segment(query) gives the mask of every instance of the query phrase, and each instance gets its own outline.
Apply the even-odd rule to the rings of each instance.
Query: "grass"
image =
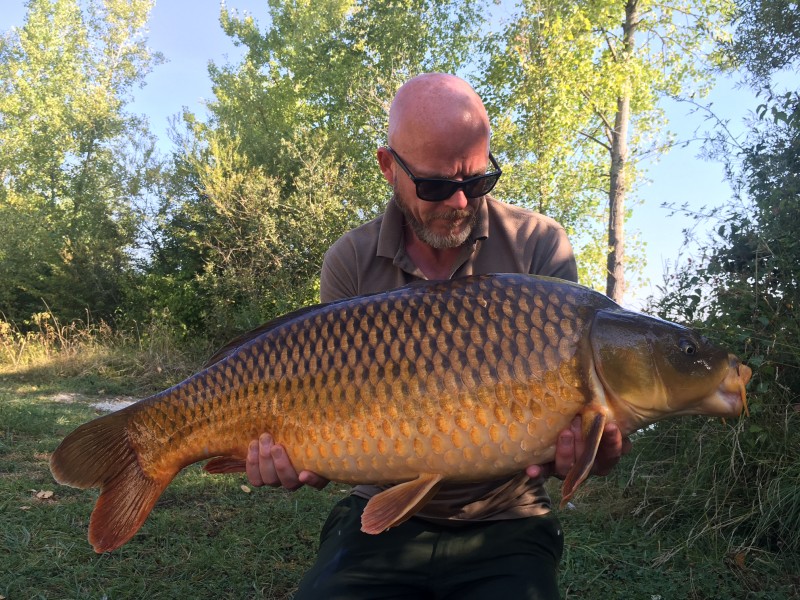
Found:
[[[334,483],[322,492],[304,489],[294,493],[269,489],[243,490],[244,476],[207,475],[196,466],[184,470],[165,492],[139,533],[127,544],[111,554],[96,555],[85,538],[96,492],[55,485],[48,470],[49,454],[68,431],[100,413],[90,405],[112,394],[138,396],[166,385],[192,368],[189,359],[180,367],[158,370],[163,355],[136,344],[128,352],[77,345],[66,360],[60,351],[47,356],[15,352],[16,364],[0,361],[0,599],[113,598],[290,598],[299,580],[314,558],[318,534],[331,506],[347,491]],[[796,552],[736,539],[738,528],[730,535],[697,534],[711,527],[729,499],[692,487],[694,465],[672,464],[670,450],[636,440],[633,451],[609,477],[590,480],[575,496],[576,509],[558,512],[565,532],[565,550],[561,567],[561,588],[564,599],[699,600],[720,598],[786,600],[800,599],[800,563]],[[797,520],[785,522],[781,540],[798,540]],[[687,440],[676,439],[672,446],[684,449]],[[702,435],[721,435],[719,425]],[[663,457],[660,463],[645,455],[649,452]],[[557,483],[553,481],[551,494],[558,499]],[[698,454],[691,446],[685,454]]]
[[[67,403],[52,400],[59,392],[58,384],[35,386],[6,376],[0,382],[0,597],[10,598],[168,598],[197,597],[234,598],[288,598],[314,555],[318,533],[331,505],[344,494],[341,486],[331,485],[324,491],[302,490],[296,493],[267,489],[242,490],[243,476],[210,476],[195,466],[183,471],[162,496],[142,529],[131,542],[111,554],[95,555],[85,536],[97,491],[58,486],[51,478],[48,465],[49,453],[70,429],[100,413],[89,405],[98,398],[87,397]],[[37,498],[38,493],[53,491],[51,498]]]

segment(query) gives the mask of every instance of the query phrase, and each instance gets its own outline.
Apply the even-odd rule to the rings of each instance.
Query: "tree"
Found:
[[[792,72],[797,70],[797,58],[800,54],[800,14],[795,3],[787,0],[738,0],[735,19],[737,24],[735,36],[725,48],[727,57],[732,64],[743,66],[750,85],[756,89],[769,90],[771,76],[784,71]]]
[[[730,19],[732,3],[727,0],[701,1],[647,1],[562,3],[548,0],[524,0],[516,17],[488,46],[492,59],[487,60],[486,79],[494,113],[508,124],[502,142],[518,169],[534,172],[536,183],[525,201],[547,207],[570,228],[579,230],[596,215],[605,195],[607,231],[606,294],[620,302],[625,290],[626,246],[624,231],[628,199],[638,177],[635,165],[643,156],[665,150],[668,144],[656,140],[665,124],[658,102],[659,97],[702,92],[709,79],[714,42],[725,34],[723,27]],[[598,284],[597,272],[588,275],[591,283]]]
[[[181,223],[183,251],[170,253],[173,262],[152,265],[168,274],[178,289],[193,288],[207,310],[196,322],[220,339],[294,307],[318,301],[318,278],[324,251],[346,230],[378,213],[390,195],[375,162],[375,150],[384,140],[388,105],[397,87],[410,76],[425,70],[457,70],[466,58],[477,22],[471,1],[417,0],[413,2],[339,0],[284,2],[269,2],[270,26],[262,32],[253,17],[239,18],[223,9],[221,19],[225,31],[248,50],[241,64],[210,67],[216,100],[209,104],[210,120],[202,124],[193,115],[185,114],[179,160],[187,185],[177,189],[163,212],[165,224]],[[163,245],[152,254],[158,260],[166,256]]]
[[[137,217],[131,206],[143,190],[142,174],[153,161],[152,144],[140,119],[123,113],[133,85],[140,83],[156,59],[146,48],[143,33],[152,0],[86,2],[83,7],[77,0],[30,0],[24,26],[6,33],[0,42],[0,274],[4,284],[0,290],[0,310],[6,317],[21,321],[47,307],[63,319],[80,318],[87,309],[104,318],[113,314],[121,299],[131,249],[137,233]]]

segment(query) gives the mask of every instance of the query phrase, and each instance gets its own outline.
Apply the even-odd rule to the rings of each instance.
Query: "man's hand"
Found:
[[[264,486],[281,487],[291,490],[296,490],[304,485],[308,485],[317,489],[323,489],[330,481],[310,471],[302,471],[298,474],[291,462],[283,446],[279,444],[275,444],[270,434],[263,433],[258,440],[253,440],[248,447],[248,453],[246,461],[246,472],[249,482],[256,487]]]
[[[563,480],[579,456],[583,453],[585,446],[581,426],[581,416],[576,416],[569,428],[562,431],[557,440],[555,461],[546,464],[529,466],[526,471],[529,477],[534,478],[541,476],[548,477],[553,475]],[[604,476],[608,474],[618,462],[622,455],[627,454],[631,448],[631,443],[628,437],[623,437],[617,425],[609,422],[604,428],[591,474]]]

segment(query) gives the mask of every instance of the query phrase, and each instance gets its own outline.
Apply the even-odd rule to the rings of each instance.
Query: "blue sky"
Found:
[[[165,55],[167,62],[159,66],[148,76],[146,86],[136,92],[132,112],[147,115],[153,131],[166,143],[169,118],[179,114],[184,106],[200,116],[204,114],[203,101],[212,96],[206,67],[210,60],[220,64],[237,61],[243,54],[222,31],[219,25],[219,0],[160,0],[151,13],[149,46]],[[626,304],[635,308],[662,280],[663,266],[685,258],[691,250],[684,248],[682,231],[695,223],[689,218],[669,215],[660,205],[665,202],[688,203],[690,207],[717,206],[731,200],[730,186],[724,181],[722,165],[698,159],[699,144],[675,147],[656,164],[646,165],[648,182],[637,193],[645,203],[635,208],[634,215],[628,225],[628,233],[637,231],[646,244],[647,267],[645,273],[651,284],[628,293]],[[708,99],[719,116],[730,120],[734,131],[741,131],[744,116],[757,105],[749,91],[736,89],[733,79],[719,81]],[[708,129],[701,114],[692,115],[690,106],[671,103],[666,106],[670,127],[679,140],[692,139],[697,129]],[[22,0],[3,0],[0,30],[5,31],[24,22],[25,4]],[[252,14],[263,28],[267,18],[266,0],[228,0],[229,9]]]

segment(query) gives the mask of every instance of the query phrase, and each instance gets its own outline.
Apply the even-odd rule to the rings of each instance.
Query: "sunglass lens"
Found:
[[[419,198],[429,201],[441,201],[446,199],[453,195],[456,191],[458,186],[454,183],[445,181],[427,181],[417,183],[417,194]]]
[[[424,200],[434,202],[443,201],[455,194],[459,189],[463,189],[465,194],[469,198],[476,198],[488,194],[495,186],[499,178],[499,174],[489,174],[489,175],[478,178],[465,184],[443,180],[429,181],[419,181],[415,184],[418,197]]]
[[[489,175],[473,182],[466,186],[465,193],[469,198],[476,198],[488,194],[495,186],[499,178],[497,175]]]

